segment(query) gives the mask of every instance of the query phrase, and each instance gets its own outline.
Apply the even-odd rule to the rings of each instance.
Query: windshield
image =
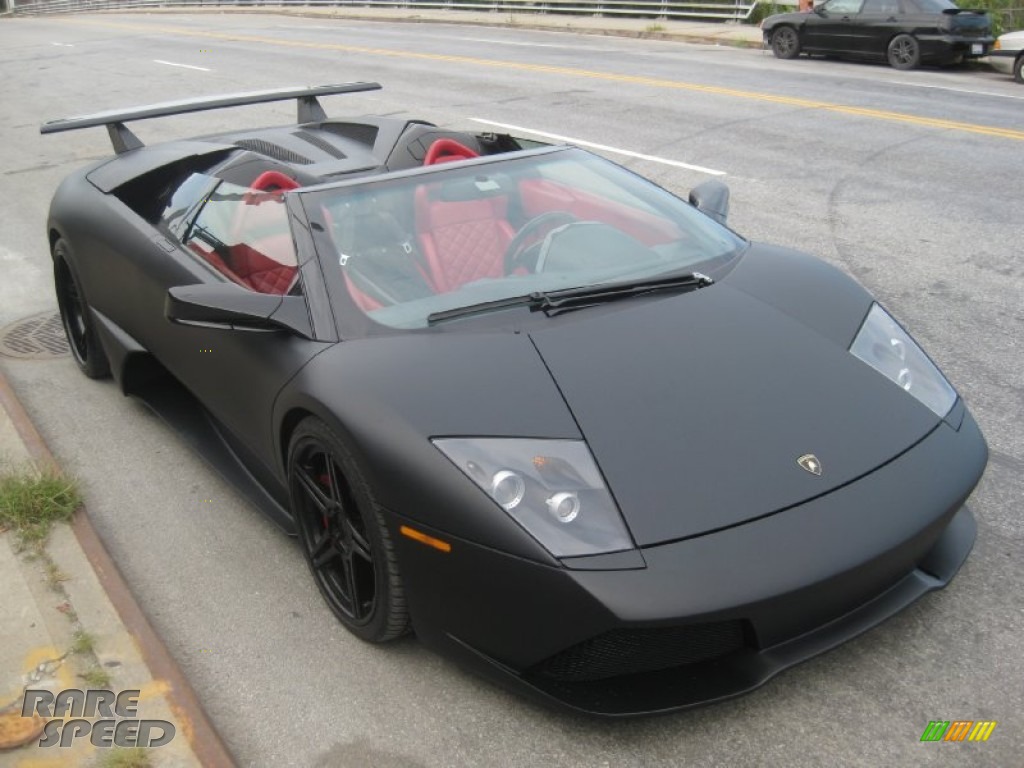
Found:
[[[688,270],[703,269],[734,254],[744,241],[672,194],[618,166],[582,150],[569,149],[479,164],[456,163],[442,170],[312,191],[302,197],[315,230],[323,230],[316,243],[326,269],[339,276],[348,300],[374,322],[396,328],[426,327],[431,314],[537,292],[639,279]]]
[[[908,0],[907,5],[908,12],[940,13],[946,10],[953,10],[957,9],[957,5],[949,0]]]

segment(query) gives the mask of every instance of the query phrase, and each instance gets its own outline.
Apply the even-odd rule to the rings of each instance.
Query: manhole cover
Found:
[[[18,321],[0,330],[0,354],[10,357],[22,359],[43,359],[59,357],[70,353],[59,312],[47,312]]]
[[[0,713],[0,750],[11,749],[28,743],[36,739],[42,734],[46,721],[37,714],[27,717],[21,717],[20,708]]]

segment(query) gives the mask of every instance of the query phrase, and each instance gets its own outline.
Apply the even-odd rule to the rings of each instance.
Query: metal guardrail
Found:
[[[749,19],[759,0],[706,0],[702,2],[675,2],[671,0],[568,0],[564,1],[532,0],[298,0],[291,2],[282,0],[7,0],[8,7],[15,15],[25,15],[125,10],[186,9],[226,6],[280,8],[284,7],[353,8],[357,7],[459,11],[484,11],[506,13],[540,13],[586,15],[616,15],[656,19],[703,19],[742,21]]]

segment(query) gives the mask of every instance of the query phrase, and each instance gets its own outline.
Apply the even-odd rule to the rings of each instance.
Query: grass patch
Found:
[[[117,748],[106,752],[97,764],[97,768],[152,768],[153,764],[149,755],[149,750],[138,747],[130,748]]]
[[[63,589],[61,585],[70,578],[53,562],[48,560],[45,565],[46,573],[46,582],[50,589],[56,592],[63,594]]]
[[[104,669],[100,667],[94,667],[79,675],[90,688],[107,689],[111,681],[109,673]]]
[[[653,23],[645,26],[645,33],[650,34],[663,32],[667,29],[664,25],[657,23]]]
[[[74,634],[74,638],[71,646],[69,650],[70,653],[80,655],[92,653],[95,649],[95,642],[93,637],[89,633],[81,629],[77,629]]]
[[[54,522],[69,520],[82,501],[74,481],[58,472],[25,470],[20,472],[0,474],[0,527],[14,530],[23,544],[40,544],[44,542]]]

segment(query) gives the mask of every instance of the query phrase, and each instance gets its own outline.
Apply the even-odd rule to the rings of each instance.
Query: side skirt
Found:
[[[288,536],[296,535],[295,525],[290,513],[249,470],[246,464],[232,447],[226,432],[188,391],[174,379],[168,377],[132,393],[183,439],[186,444],[247,499],[265,514]]]

